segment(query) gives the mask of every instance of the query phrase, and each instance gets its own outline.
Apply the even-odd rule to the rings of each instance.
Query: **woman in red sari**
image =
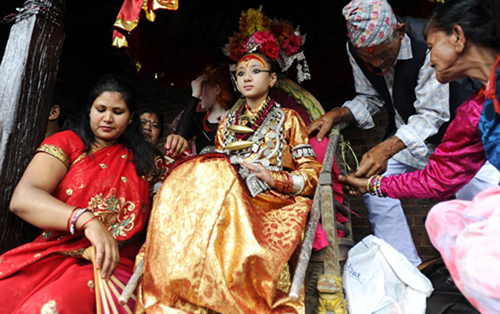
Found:
[[[95,267],[101,271],[101,277],[118,286],[128,281],[133,270],[133,262],[141,241],[141,232],[144,228],[150,207],[149,198],[151,183],[162,172],[155,165],[157,153],[151,144],[147,143],[141,133],[139,119],[133,115],[135,107],[134,93],[129,83],[118,77],[107,76],[101,79],[90,95],[88,113],[75,130],[57,133],[44,141],[26,170],[14,193],[11,203],[11,211],[23,219],[45,231],[35,241],[12,250],[0,256],[0,303],[4,313],[95,313],[96,307],[94,268],[92,263],[82,258],[82,252],[91,246],[95,247]],[[116,302],[117,312],[128,312]],[[128,310],[133,310],[134,302],[131,298]]]

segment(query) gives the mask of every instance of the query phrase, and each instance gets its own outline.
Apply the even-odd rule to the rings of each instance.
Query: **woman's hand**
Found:
[[[172,158],[174,158],[180,156],[188,147],[188,143],[186,139],[179,135],[175,134],[170,134],[167,138],[165,146],[167,153],[169,153]]]
[[[207,81],[208,79],[208,74],[205,74],[198,77],[194,80],[191,82],[192,94],[193,97],[200,98],[202,93],[203,86],[203,82]]]
[[[98,219],[94,219],[85,226],[83,231],[86,237],[96,249],[96,260],[95,258],[96,267],[101,269],[101,278],[108,280],[118,265],[120,258],[117,241],[112,236],[104,224]],[[94,216],[87,212],[79,218],[79,222],[83,223]]]
[[[354,173],[350,173],[345,176],[339,176],[339,180],[344,183],[347,184],[346,187],[350,195],[355,196],[359,196],[368,192],[367,189],[367,184],[369,179],[356,177]]]
[[[241,165],[246,168],[256,175],[256,177],[265,182],[272,188],[275,189],[275,185],[276,185],[275,181],[270,171],[261,165],[259,164],[254,164],[242,162]]]

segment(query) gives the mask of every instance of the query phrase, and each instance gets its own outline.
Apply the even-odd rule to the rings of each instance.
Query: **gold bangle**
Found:
[[[373,175],[368,179],[366,187],[368,193],[371,194],[372,194],[372,190],[371,192],[370,189],[371,183],[373,179],[376,175]]]

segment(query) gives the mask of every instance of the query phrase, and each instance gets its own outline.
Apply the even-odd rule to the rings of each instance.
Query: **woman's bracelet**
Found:
[[[70,226],[71,220],[74,214],[74,213],[78,208],[79,207],[75,207],[71,212],[69,218],[68,216],[67,224],[67,228],[68,232],[70,230]]]
[[[369,195],[374,195],[370,188],[372,185],[372,181],[375,177],[375,175],[373,175],[367,180],[367,184],[366,187],[367,193],[371,194]]]
[[[92,217],[85,222],[80,228],[80,231],[84,231],[85,226],[90,222],[95,219],[99,218],[98,216],[94,216]]]
[[[88,211],[91,212],[86,208],[80,208],[72,218],[71,221],[69,229],[70,234],[74,235],[76,230],[76,228],[75,228],[77,220],[79,219],[84,212]]]
[[[367,192],[371,195],[381,197],[386,197],[383,193],[381,187],[382,178],[384,178],[380,175],[373,175],[368,179],[367,186]]]
[[[284,194],[288,194],[292,192],[293,186],[293,179],[290,174],[284,171],[271,171],[271,174],[275,182],[275,190],[279,192]]]

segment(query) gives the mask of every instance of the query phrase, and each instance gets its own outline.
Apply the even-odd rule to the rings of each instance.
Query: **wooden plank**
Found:
[[[32,15],[26,18],[17,20],[12,27],[3,59],[0,68],[0,187],[2,193],[0,199],[0,253],[26,242],[32,238],[36,229],[9,212],[9,202],[14,189],[31,158],[35,149],[41,142],[44,136],[56,78],[59,58],[64,39],[64,30],[56,24],[62,25],[62,15],[65,5],[65,0],[39,0],[28,2],[30,6],[43,6],[45,11],[52,12],[50,20],[40,14]],[[26,1],[25,7],[29,6]]]

